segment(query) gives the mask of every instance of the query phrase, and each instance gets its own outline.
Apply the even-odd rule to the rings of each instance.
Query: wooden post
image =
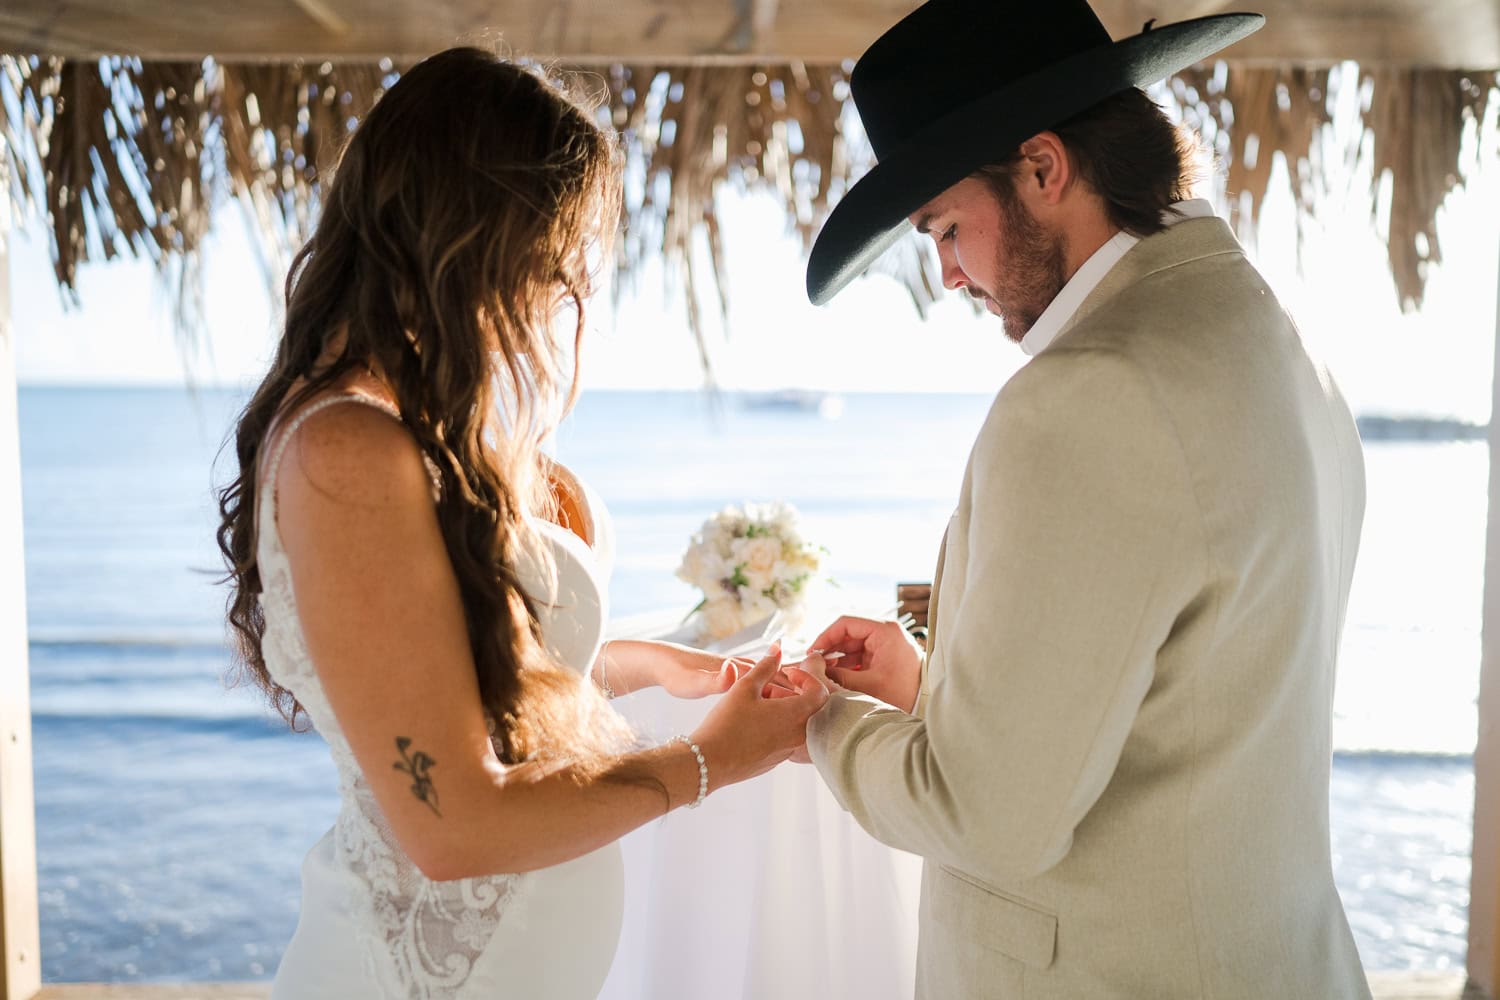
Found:
[[[1486,997],[1500,997],[1500,313],[1498,311],[1492,409],[1488,434],[1490,461],[1488,519],[1482,635],[1482,660],[1478,712],[1479,725],[1475,755],[1475,806],[1467,971],[1472,985],[1478,987]]]
[[[30,1000],[40,991],[41,981],[27,634],[17,391],[10,307],[8,245],[10,226],[10,191],[4,155],[0,155],[0,1000]]]

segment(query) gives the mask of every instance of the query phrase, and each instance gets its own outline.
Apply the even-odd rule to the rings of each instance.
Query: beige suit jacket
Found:
[[[1309,359],[1293,324],[1220,219],[1186,220],[1135,245],[1092,294],[1052,346],[1025,366],[1001,390],[974,447],[936,573],[927,664],[915,717],[855,694],[840,694],[809,724],[810,755],[838,798],[877,839],[925,857],[917,995],[928,1000],[1138,998],[1145,1000],[1340,1000],[1370,995],[1331,874],[1328,807],[1334,667],[1364,510],[1361,444],[1349,411],[1327,373]]]

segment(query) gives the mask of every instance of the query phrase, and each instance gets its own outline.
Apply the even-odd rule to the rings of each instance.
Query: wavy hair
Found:
[[[1076,159],[1080,177],[1102,198],[1111,225],[1143,238],[1154,235],[1168,227],[1163,217],[1175,203],[1189,199],[1203,172],[1199,159],[1204,153],[1201,141],[1193,130],[1173,122],[1141,89],[1130,89],[1112,96],[1052,128]],[[1006,159],[981,168],[976,174],[988,181],[1003,204],[1015,201],[1015,182],[1025,157],[1018,150]]]
[[[350,138],[324,199],[316,231],[294,259],[287,279],[285,326],[270,370],[241,414],[232,437],[239,474],[220,491],[218,541],[228,568],[228,619],[239,653],[239,674],[259,686],[294,730],[303,708],[265,667],[255,524],[258,461],[272,425],[348,374],[368,368],[384,375],[406,427],[442,478],[436,516],[458,580],[481,699],[494,726],[496,751],[507,764],[539,759],[604,760],[628,739],[621,720],[566,667],[552,662],[542,647],[534,609],[514,570],[522,551],[542,551],[526,519],[547,506],[547,481],[539,446],[578,397],[576,361],[590,286],[589,249],[612,235],[619,212],[621,161],[617,138],[597,125],[589,110],[535,72],[476,48],[456,48],[430,57],[408,71],[381,97]],[[347,334],[333,364],[317,364],[337,331]],[[571,307],[575,320],[570,345],[558,316]]]

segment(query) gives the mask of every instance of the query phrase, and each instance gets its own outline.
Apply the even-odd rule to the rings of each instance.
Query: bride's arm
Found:
[[[291,562],[296,603],[312,661],[337,720],[398,842],[423,873],[435,880],[538,869],[578,857],[697,797],[699,764],[688,747],[678,742],[622,758],[616,773],[591,778],[568,767],[506,767],[495,757],[485,725],[458,586],[431,503],[427,474],[415,443],[400,425],[367,407],[334,407],[307,421],[294,439],[279,474],[278,529]],[[764,699],[760,691],[777,666],[769,658],[741,679],[692,737],[706,756],[711,789],[761,773],[785,758],[802,742],[805,722],[827,696],[809,678],[797,698]],[[644,780],[613,780],[621,771]]]
[[[699,698],[725,692],[753,661],[743,657],[727,658],[722,655],[674,643],[652,640],[611,640],[605,644],[591,670],[591,675],[598,686],[612,696],[622,696],[647,687],[659,686],[678,698]],[[781,687],[782,682],[779,678],[772,682]]]

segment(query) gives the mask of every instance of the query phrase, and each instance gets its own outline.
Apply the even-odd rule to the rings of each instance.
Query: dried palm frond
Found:
[[[1177,76],[1170,87],[1188,122],[1198,127],[1227,166],[1226,192],[1241,233],[1253,239],[1272,180],[1273,155],[1280,152],[1287,160],[1300,231],[1328,193],[1333,166],[1341,159],[1347,167],[1363,155],[1371,157],[1374,188],[1369,194],[1372,215],[1380,213],[1382,183],[1390,182],[1390,213],[1384,227],[1391,271],[1402,309],[1417,309],[1422,303],[1429,266],[1441,259],[1435,222],[1439,208],[1467,173],[1461,156],[1464,135],[1473,122],[1482,123],[1500,80],[1498,74],[1421,69],[1361,71],[1351,65],[1336,70],[1224,66],[1198,66]],[[1352,88],[1363,97],[1361,118],[1343,149],[1334,133],[1333,111],[1342,88]]]
[[[388,61],[378,65],[356,64],[225,65],[218,67],[218,110],[221,123],[224,161],[232,190],[248,208],[259,236],[268,279],[274,287],[285,272],[291,256],[311,235],[319,211],[321,190],[354,127],[396,77],[395,67]]]
[[[5,60],[0,70],[0,96],[4,99],[5,125],[0,150],[14,166],[11,195],[23,209],[46,215],[55,273],[66,300],[76,304],[76,274],[80,262],[126,254],[152,259],[171,285],[180,333],[196,328],[201,318],[202,291],[199,276],[199,251],[210,225],[213,206],[209,98],[200,63],[143,63],[129,59],[76,62],[34,58]]]
[[[4,55],[0,60],[0,150],[10,165],[10,195],[23,210],[47,217],[56,276],[67,297],[76,299],[76,269],[84,261],[127,253],[154,261],[173,284],[183,329],[200,322],[196,261],[214,212],[233,196],[250,212],[272,289],[318,218],[321,185],[353,126],[395,79],[394,64],[276,64],[156,63],[120,58],[78,62]],[[649,260],[665,260],[669,283],[683,294],[689,326],[709,374],[704,303],[712,301],[726,330],[729,307],[719,202],[730,191],[768,191],[782,205],[789,228],[808,245],[831,207],[871,160],[849,101],[846,67],[790,65],[612,66],[605,112],[624,137],[627,151],[627,196],[615,258],[623,288]],[[1328,170],[1337,159],[1369,155],[1377,185],[1386,177],[1392,189],[1387,233],[1392,271],[1405,308],[1420,304],[1428,266],[1439,258],[1434,216],[1468,169],[1461,152],[1464,132],[1495,100],[1496,74],[1432,70],[1372,71],[1218,66],[1190,69],[1168,85],[1185,119],[1201,130],[1227,164],[1228,194],[1242,233],[1252,238],[1273,179],[1272,155],[1285,155],[1302,219],[1311,218],[1327,191]],[[930,255],[917,241],[905,241],[876,267],[897,275],[921,312],[939,290]],[[1332,137],[1332,109],[1339,87],[1364,87],[1369,99],[1355,139],[1341,147]]]
[[[1280,152],[1286,160],[1299,217],[1313,214],[1326,189],[1321,138],[1332,122],[1333,99],[1330,90],[1330,70],[1295,67],[1229,67],[1220,64],[1198,66],[1177,75],[1169,86],[1186,119],[1197,127],[1226,168],[1225,187],[1232,220],[1242,236],[1253,241],[1272,181],[1275,154]]]
[[[658,257],[665,259],[669,282],[681,282],[690,327],[707,371],[709,366],[700,298],[711,289],[717,300],[721,322],[728,328],[729,305],[722,236],[718,222],[719,200],[726,189],[769,189],[784,206],[789,226],[809,245],[829,207],[831,191],[847,178],[848,151],[843,125],[847,85],[840,67],[780,66],[614,66],[609,74],[611,122],[624,136],[628,153],[626,202],[617,262],[622,287],[633,282],[640,264]],[[709,272],[703,276],[695,243],[701,233]]]
[[[1454,189],[1463,183],[1462,147],[1465,131],[1471,122],[1483,123],[1490,100],[1500,79],[1494,74],[1386,69],[1370,72],[1371,98],[1365,120],[1372,149],[1375,190],[1371,192],[1372,213],[1379,213],[1379,187],[1388,176],[1391,186],[1389,217],[1386,226],[1390,265],[1403,308],[1419,308],[1423,300],[1429,267],[1442,259],[1436,224],[1437,212]]]

